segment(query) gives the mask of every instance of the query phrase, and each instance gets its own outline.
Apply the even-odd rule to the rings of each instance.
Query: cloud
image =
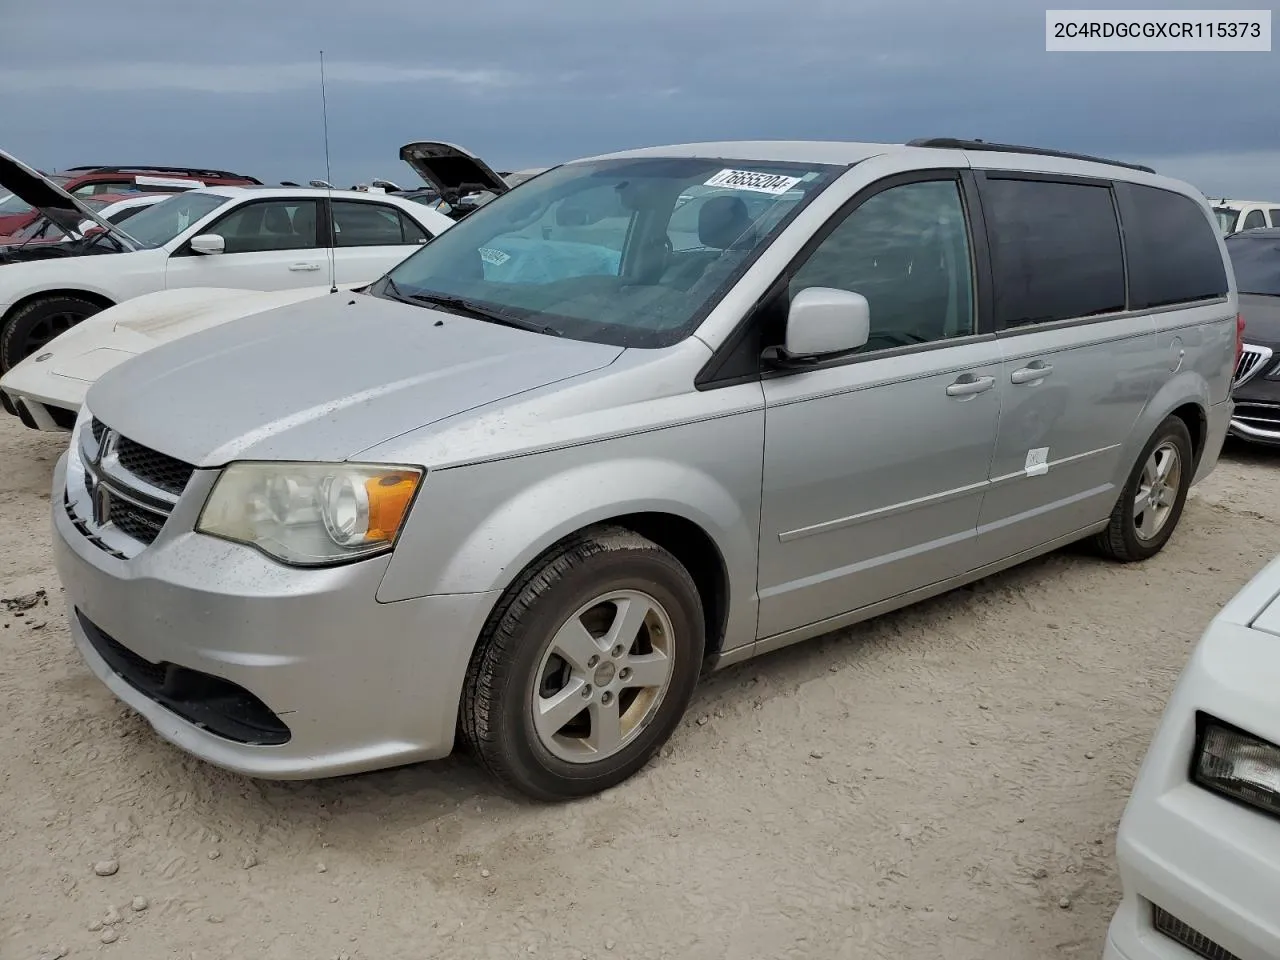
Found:
[[[319,88],[320,74],[318,55],[316,61],[275,64],[193,64],[154,62],[132,62],[74,66],[0,67],[0,88],[11,91],[98,91],[117,92],[169,90],[225,94],[270,94]],[[413,66],[371,62],[337,60],[325,62],[326,83],[380,85],[442,83],[475,91],[486,91],[516,86],[523,78],[503,69],[479,67],[468,68]]]

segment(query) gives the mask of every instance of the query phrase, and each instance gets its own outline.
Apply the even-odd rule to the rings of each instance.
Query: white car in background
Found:
[[[176,194],[130,217],[126,229],[113,225],[38,172],[0,151],[4,176],[0,185],[42,209],[59,213],[62,222],[93,221],[104,230],[93,246],[102,253],[0,265],[0,374],[39,351],[55,337],[103,309],[149,292],[186,287],[209,287],[275,290],[314,286],[329,281],[342,285],[372,281],[454,222],[428,206],[387,195],[299,187],[217,186]]]
[[[1187,960],[1195,956],[1221,960],[1274,960],[1280,953],[1280,563],[1277,557],[1228,602],[1207,628],[1177,684],[1141,768],[1119,827],[1116,850],[1124,897],[1110,925],[1103,960]]]
[[[1280,227],[1280,202],[1229,200],[1224,198],[1210,201],[1214,215],[1224,235],[1244,230],[1269,227]]]
[[[327,296],[348,294],[357,284],[340,284],[336,295],[328,284],[270,292],[224,288],[183,288],[146,294],[98,312],[56,338],[37,354],[21,361],[0,378],[0,406],[31,428],[46,431],[66,431],[71,428],[88,388],[102,375],[121,363],[160,344],[221,324],[301,301]]]
[[[82,239],[103,230],[95,220],[81,219],[72,230],[68,230],[47,217],[42,218],[6,240],[10,243],[67,243]],[[114,199],[103,197],[110,202],[103,203],[97,198],[85,198],[83,202],[94,208],[101,218],[114,225],[118,225],[126,221],[142,209],[166,199],[173,194],[159,193],[137,193],[130,196]]]

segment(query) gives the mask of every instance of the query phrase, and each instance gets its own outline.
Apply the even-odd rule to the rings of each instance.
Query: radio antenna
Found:
[[[335,249],[336,237],[334,233],[335,219],[333,215],[332,181],[330,161],[324,58],[324,51],[320,50],[320,80],[322,103],[326,181],[326,186],[328,191],[330,228],[326,231],[328,235],[328,249],[331,285],[330,293],[337,293],[336,276]]]

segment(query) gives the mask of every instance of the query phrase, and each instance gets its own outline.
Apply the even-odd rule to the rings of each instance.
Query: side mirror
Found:
[[[215,255],[225,253],[225,240],[222,236],[214,234],[202,234],[192,238],[189,245],[194,253],[205,255]]]
[[[857,293],[833,288],[809,287],[794,295],[788,313],[784,349],[787,356],[793,359],[816,358],[851,351],[864,346],[869,339],[870,325],[870,307],[865,297]]]

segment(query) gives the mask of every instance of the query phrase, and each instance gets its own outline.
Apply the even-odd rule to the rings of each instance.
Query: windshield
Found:
[[[1234,231],[1236,222],[1238,218],[1238,211],[1232,209],[1215,207],[1213,211],[1220,228],[1224,234],[1228,234]]]
[[[143,209],[128,220],[127,233],[144,247],[153,248],[163,245],[220,207],[229,202],[229,198],[196,190],[175,195]]]
[[[1240,293],[1280,296],[1280,236],[1260,237],[1245,235],[1237,235],[1226,242]]]
[[[394,268],[374,290],[379,295],[404,299],[459,298],[478,308],[572,338],[636,347],[668,346],[687,337],[729,287],[799,209],[844,170],[828,165],[682,158],[643,158],[574,163],[549,171],[488,202]]]

